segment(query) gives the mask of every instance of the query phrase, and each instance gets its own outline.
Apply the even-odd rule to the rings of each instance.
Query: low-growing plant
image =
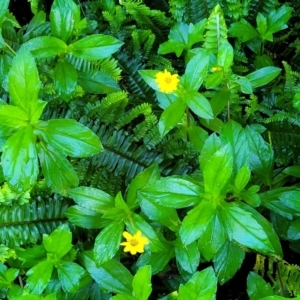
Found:
[[[41,299],[53,300],[58,299],[171,300],[249,299],[253,300],[300,299],[300,267],[296,264],[300,249],[300,212],[299,119],[300,80],[298,31],[300,6],[293,2],[280,3],[272,0],[217,0],[162,1],[110,0],[96,1],[54,0],[49,13],[43,0],[29,0],[33,18],[23,27],[9,10],[10,0],[3,0],[0,4],[0,142],[1,159],[0,178],[0,298],[12,300]],[[237,287],[232,283],[237,273],[244,285]]]

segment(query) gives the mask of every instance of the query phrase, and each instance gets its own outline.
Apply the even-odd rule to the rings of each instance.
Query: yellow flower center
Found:
[[[137,240],[133,238],[130,242],[131,246],[135,247],[136,246],[139,244],[138,240]]]
[[[165,69],[164,72],[158,72],[156,75],[155,83],[156,82],[157,83],[158,87],[161,92],[170,93],[177,90],[177,88],[179,81],[178,74],[173,74],[173,75]]]

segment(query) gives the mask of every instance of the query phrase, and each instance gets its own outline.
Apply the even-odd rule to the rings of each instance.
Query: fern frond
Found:
[[[4,206],[0,207],[1,218],[0,225],[0,243],[12,248],[18,246],[27,244],[36,243],[41,240],[43,233],[49,233],[67,220],[64,216],[64,211],[67,207],[67,203],[56,195],[55,197],[44,200],[38,198],[33,202],[25,204],[21,206],[20,205]]]
[[[250,0],[249,16],[249,20],[255,20],[256,17],[259,12],[266,16],[279,5],[278,0],[252,0],[251,2]]]
[[[221,7],[218,3],[214,8],[208,19],[206,27],[205,39],[204,42],[204,48],[209,49],[213,52],[211,53],[217,54],[219,48],[223,42],[227,41],[227,28]]]

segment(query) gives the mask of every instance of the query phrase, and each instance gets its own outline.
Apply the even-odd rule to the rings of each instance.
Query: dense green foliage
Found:
[[[9,10],[10,0],[1,0],[0,5],[0,148],[1,153],[0,180],[0,298],[14,300],[74,300],[103,299],[126,300],[168,299],[189,300],[231,299],[270,300],[293,298],[300,299],[300,266],[293,264],[300,252],[300,151],[298,145],[300,141],[300,46],[298,37],[300,6],[296,1],[280,3],[276,0],[119,0],[91,0],[83,2],[74,0],[54,0],[49,13],[43,0],[29,0],[34,17],[23,27]],[[249,258],[255,260],[243,278],[245,287],[234,295],[230,283]],[[124,252],[123,243],[133,250],[144,239],[145,251]],[[225,285],[229,295],[220,292]]]

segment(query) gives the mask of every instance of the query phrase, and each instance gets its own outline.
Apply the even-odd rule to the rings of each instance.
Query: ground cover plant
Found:
[[[300,251],[300,212],[299,166],[300,119],[299,23],[300,5],[295,1],[281,3],[276,0],[159,0],[149,1],[123,0],[77,1],[73,0],[27,1],[33,17],[20,19],[14,15],[16,1],[2,0],[0,6],[0,144],[1,157],[0,178],[0,298],[13,300],[40,299],[92,300],[101,299],[127,300],[260,299],[268,300],[300,298],[300,268],[297,264]]]

